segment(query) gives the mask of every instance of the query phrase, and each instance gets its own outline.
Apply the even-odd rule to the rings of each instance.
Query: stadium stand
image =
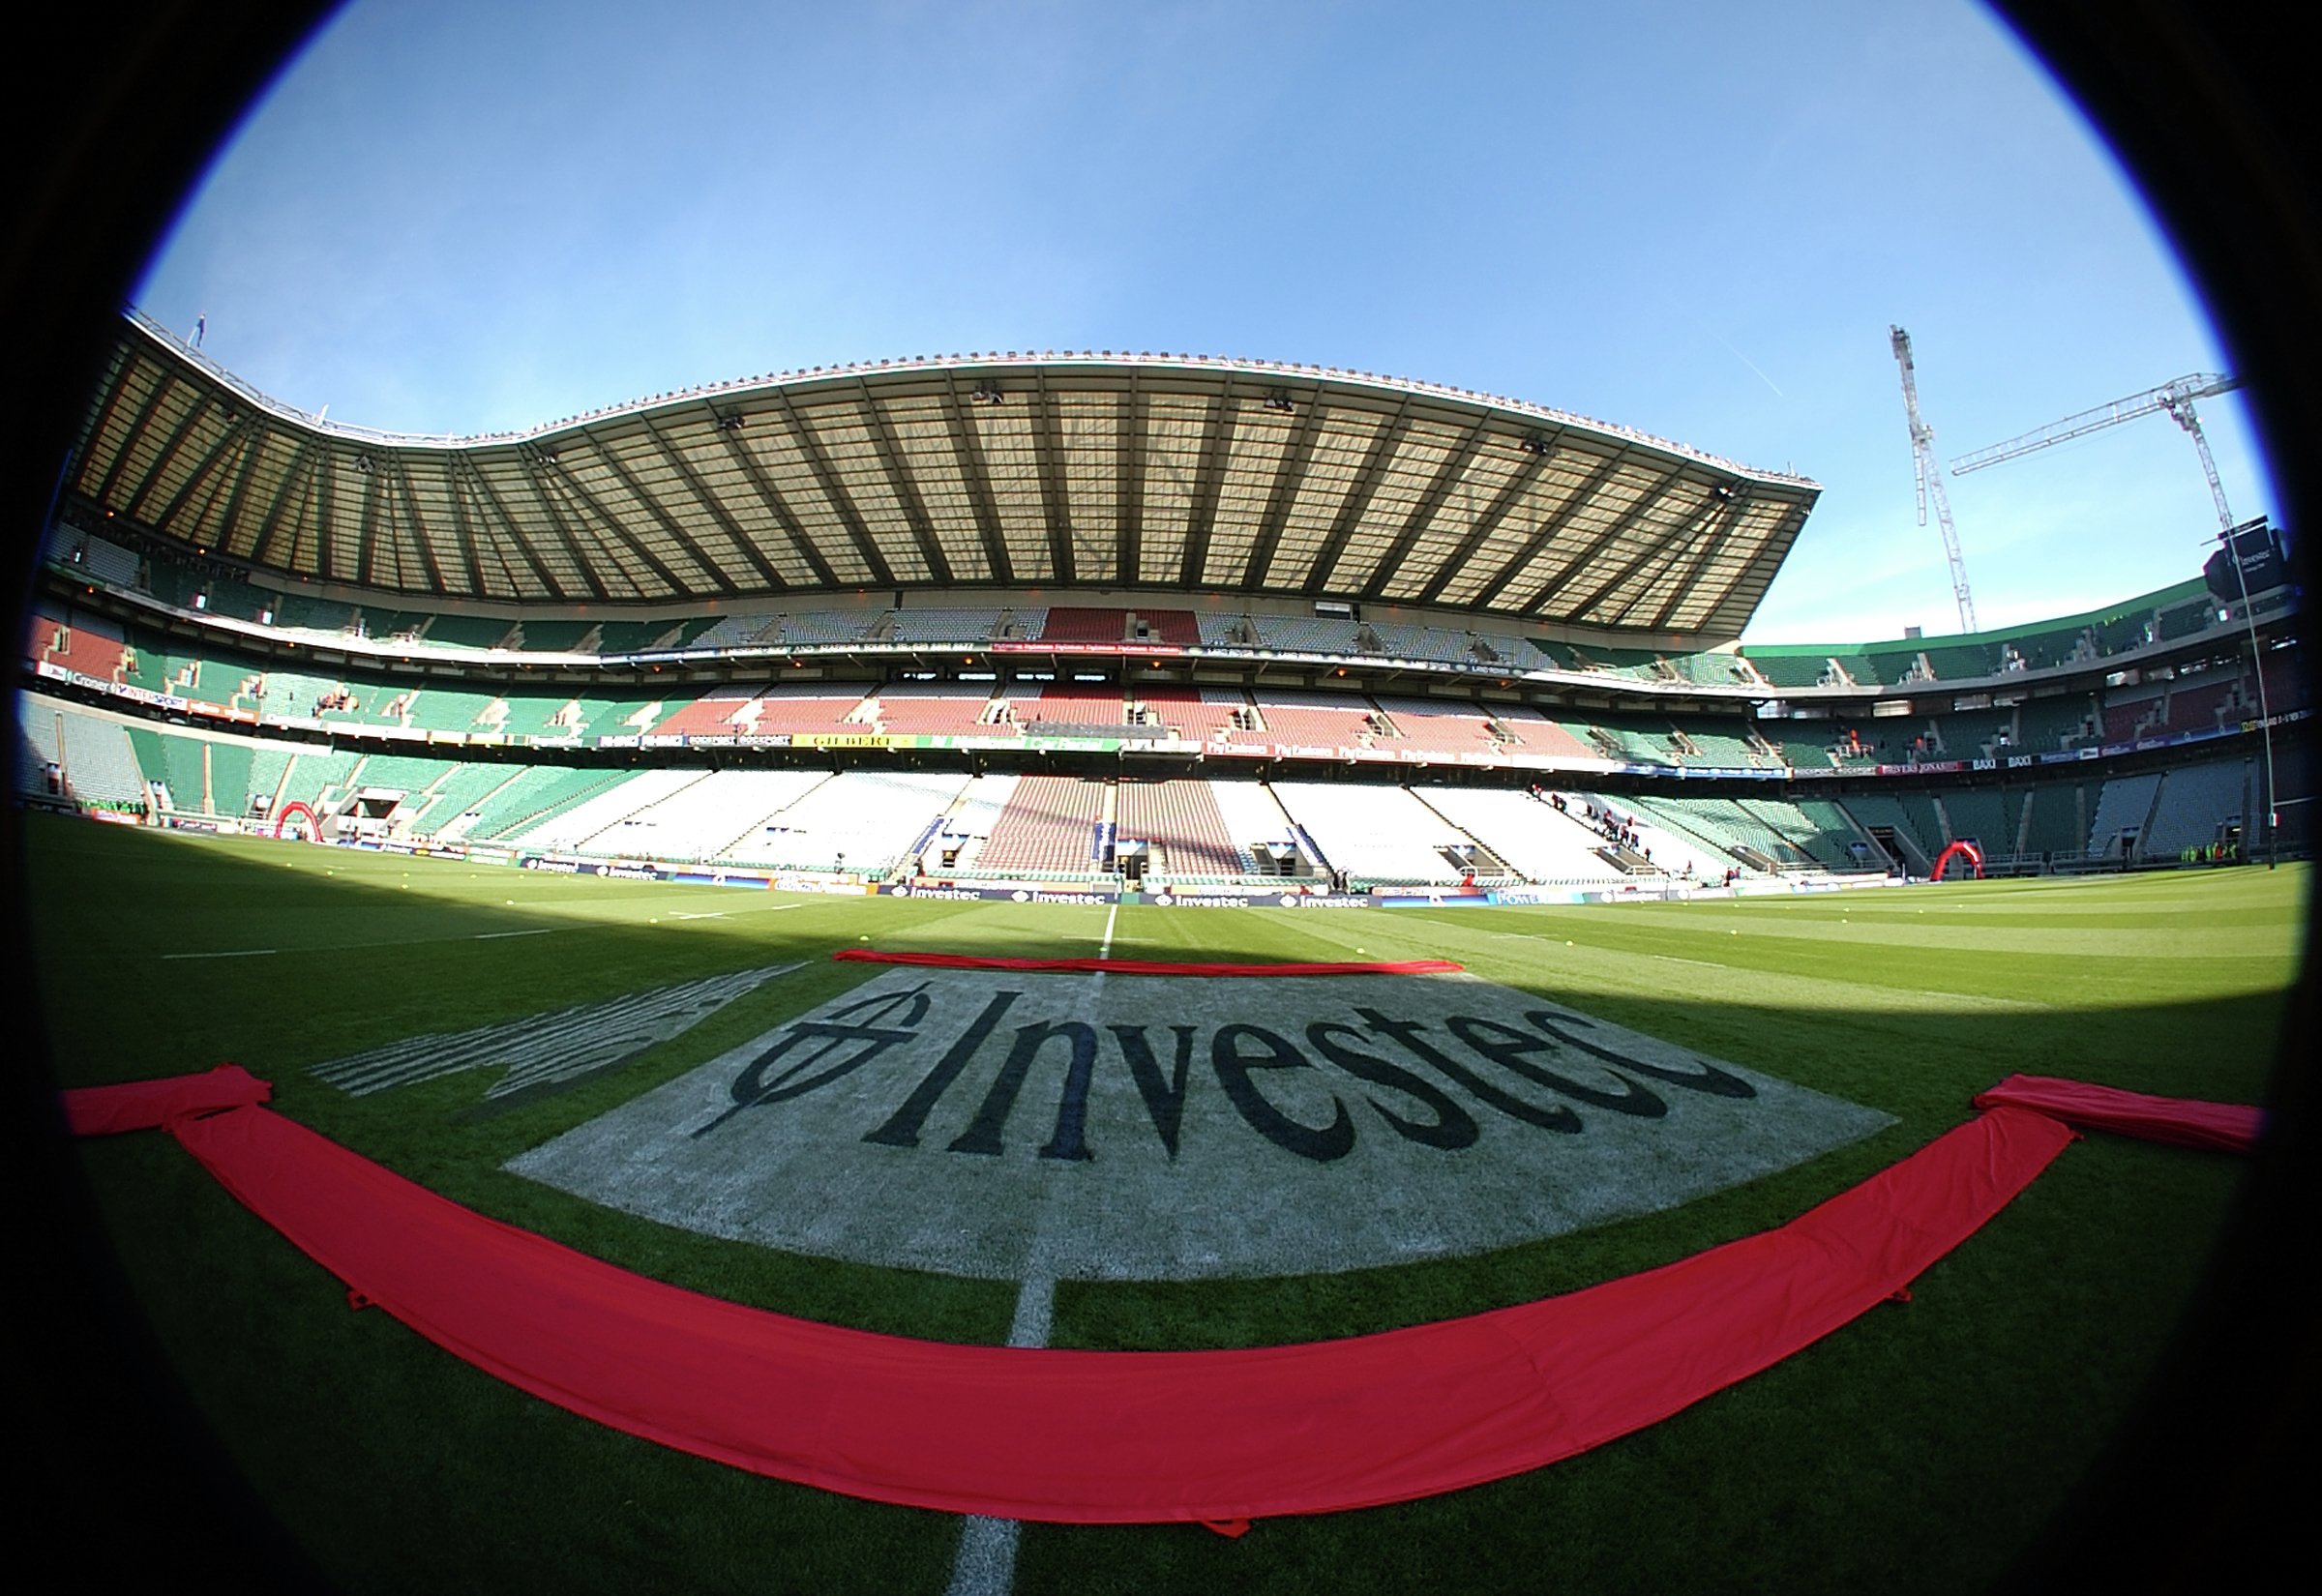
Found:
[[[1248,849],[1236,844],[1208,782],[1187,778],[1154,782],[1122,781],[1116,787],[1116,842],[1145,841],[1153,852],[1147,870],[1177,881],[1229,879],[1255,872],[1256,865]]]
[[[1268,787],[1261,782],[1238,780],[1215,780],[1210,783],[1211,795],[1237,851],[1252,856],[1262,873],[1267,870],[1266,850],[1296,847],[1301,870],[1319,862],[1311,850],[1300,846],[1295,826]]]
[[[2138,694],[2107,697],[2101,709],[2101,736],[2106,743],[2128,741],[2156,728],[2162,723],[2164,707],[2161,693],[2158,689]]]
[[[1988,856],[2009,855],[2014,853],[2014,836],[2007,821],[2006,808],[2000,791],[1980,789],[1953,789],[1935,799],[1936,809],[1944,823],[1944,844],[1959,841],[1974,841]]]
[[[795,611],[781,615],[778,635],[772,640],[785,644],[805,646],[846,644],[860,641],[866,624],[860,616],[810,611]]]
[[[664,768],[639,771],[624,782],[516,834],[514,842],[530,848],[615,855],[626,851],[626,834],[645,810],[704,779],[706,773],[699,769]]]
[[[1053,683],[1040,687],[1035,696],[1027,700],[1011,700],[1017,724],[1027,731],[1055,735],[1117,735],[1126,719],[1127,706],[1119,687],[1086,683]]]
[[[1038,637],[1040,641],[1117,645],[1129,640],[1129,611],[1122,608],[1076,606],[1051,606]]]
[[[1378,883],[1455,885],[1472,871],[1487,874],[1499,870],[1495,862],[1454,863],[1474,847],[1474,841],[1422,801],[1401,787],[1276,781],[1268,783],[1278,802],[1357,889]]]
[[[162,790],[164,809],[182,813],[210,813],[205,739],[165,733],[143,725],[131,725],[126,728],[133,753],[148,791],[158,783]]]
[[[957,799],[970,779],[963,775],[848,771],[820,782],[729,848],[723,858],[731,864],[806,872],[843,871],[849,875],[882,877],[893,872]]]
[[[720,858],[816,786],[832,779],[825,772],[785,771],[715,771],[678,789],[627,818],[618,829],[616,851],[666,860],[695,862]],[[595,851],[591,844],[583,844],[580,851]]]
[[[1499,710],[1495,717],[1500,726],[1511,736],[1514,746],[1528,753],[1561,758],[1593,758],[1601,756],[1598,751],[1582,737],[1534,709],[1510,707]]]
[[[2067,750],[2094,735],[2094,728],[2100,724],[2099,703],[2093,694],[2071,693],[2053,697],[2029,699],[2018,707],[2017,744],[2029,753]]]
[[[1370,746],[1376,731],[1375,712],[1368,699],[1345,694],[1312,694],[1289,702],[1278,695],[1258,699],[1256,709],[1263,729],[1229,731],[1228,740],[1236,744],[1266,744],[1332,747]]]
[[[631,779],[633,772],[579,770],[556,766],[537,765],[521,767],[514,779],[491,790],[487,796],[438,829],[436,835],[447,840],[462,839],[471,842],[508,842],[524,829],[548,821],[560,812],[586,802]]]
[[[1008,735],[1014,728],[1012,722],[985,722],[985,717],[996,705],[992,688],[983,684],[906,683],[881,688],[868,708],[881,731],[900,734],[959,734]]]
[[[1247,695],[1238,690],[1162,687],[1134,687],[1129,692],[1146,724],[1157,724],[1189,741],[1209,741],[1246,723],[1254,724],[1254,715]]]
[[[1944,845],[1941,821],[1922,796],[1914,804],[1893,793],[1856,793],[1840,800],[1840,806],[1854,821],[1914,873],[1924,875]]]
[[[2189,848],[2203,847],[2223,841],[2228,827],[2244,827],[2251,777],[2246,761],[2237,759],[2181,766],[2164,772],[2148,829],[2139,839],[2139,853],[2148,860],[2172,860]]]
[[[1477,706],[1440,701],[1383,697],[1376,701],[1395,736],[1389,745],[1405,751],[1445,754],[1501,754],[1506,746],[1496,733],[1496,719]]]
[[[2136,856],[2158,790],[2159,775],[2148,773],[2110,779],[2104,782],[2086,842],[2087,855],[2106,859],[2128,859]]]
[[[1027,775],[1021,778],[976,859],[979,871],[1023,873],[1036,880],[1084,876],[1096,870],[1094,839],[1108,790],[1103,784],[1067,777]]]
[[[1484,844],[1512,870],[1533,882],[1566,885],[1602,884],[1625,879],[1625,872],[1607,863],[1598,851],[1603,840],[1533,792],[1503,789],[1432,787],[1417,790],[1429,806]]]
[[[922,853],[923,870],[928,867],[964,873],[973,872],[975,858],[1013,793],[1019,778],[1013,773],[977,776],[967,784],[936,828],[936,842]]]
[[[692,647],[706,649],[739,647],[773,643],[781,636],[782,617],[776,613],[752,611],[720,617],[692,639]]]
[[[886,640],[901,642],[982,646],[998,636],[1001,617],[1005,612],[997,608],[968,609],[939,608],[914,609],[892,610],[887,617]]]
[[[60,763],[68,793],[78,799],[103,804],[142,805],[146,796],[144,779],[125,726],[115,720],[65,710],[58,713],[61,735]]]
[[[1718,882],[1729,869],[1739,869],[1742,873],[1771,872],[1787,862],[1780,856],[1780,840],[1735,811],[1725,800],[1638,796],[1616,798],[1597,793],[1565,793],[1566,806],[1609,815],[1636,832],[1640,851],[1650,849],[1650,862],[1664,872],[1682,876],[1688,872],[1696,881]]]
[[[847,690],[832,691],[802,688],[774,688],[755,699],[756,715],[746,718],[759,735],[867,729],[867,722],[853,718],[866,706],[863,694]]]

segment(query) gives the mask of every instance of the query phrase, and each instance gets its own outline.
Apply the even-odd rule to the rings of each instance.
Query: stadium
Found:
[[[272,1094],[197,1123],[278,1121],[488,1224],[715,1304],[901,1346],[1199,1355],[1353,1345],[1579,1300],[1790,1232],[1980,1122],[1975,1097],[2016,1072],[2221,1105],[2259,1104],[2301,959],[2311,785],[2300,600],[2277,549],[2089,611],[1963,635],[1751,645],[1742,635],[1816,506],[1817,483],[1520,399],[1363,371],[1142,350],[997,350],[724,380],[490,437],[401,435],[298,410],[135,311],[112,322],[46,520],[21,641],[12,752],[40,991],[59,1086],[95,1089],[243,1064]],[[2091,1133],[1835,1326],[1531,1465],[1449,1456],[1420,1479],[1392,1437],[1253,1495],[1015,1494],[992,1478],[876,1485],[878,1450],[828,1418],[815,1473],[672,1437],[472,1345],[417,1308],[432,1273],[490,1295],[450,1244],[390,1288],[282,1215],[353,1200],[145,1131],[74,1145],[107,1242],[213,1458],[281,1527],[284,1564],[348,1586],[792,1585],[821,1589],[1372,1588],[1593,1585],[1960,1588],[1990,1583],[2042,1546],[2170,1353],[2246,1187],[2232,1155]],[[686,1366],[710,1406],[748,1404],[729,1369]],[[1188,1479],[1222,1463],[1215,1431],[1187,1445]]]

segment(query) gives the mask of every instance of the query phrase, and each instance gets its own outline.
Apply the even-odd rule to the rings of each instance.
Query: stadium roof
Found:
[[[712,600],[812,601],[815,595],[889,588],[1142,589],[1386,603],[1463,610],[1493,621],[1616,628],[1719,638],[1739,635],[1798,535],[1820,488],[1807,479],[1748,468],[1666,440],[1503,398],[1325,368],[1127,352],[977,354],[816,369],[659,396],[511,434],[465,437],[393,434],[329,421],[268,399],[134,311],[125,320],[68,474],[67,492],[131,524],[264,571],[416,598],[528,605],[669,605]]]

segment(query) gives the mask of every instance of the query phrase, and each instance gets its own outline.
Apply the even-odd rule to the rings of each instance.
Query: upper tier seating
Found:
[[[1248,720],[1252,714],[1247,695],[1236,689],[1192,689],[1174,687],[1133,687],[1128,692],[1153,721],[1187,741],[1206,741],[1223,732],[1235,729],[1238,718]]]
[[[745,711],[755,709],[762,690],[747,684],[726,684],[713,689],[696,700],[684,704],[653,729],[656,734],[741,734],[753,728],[739,722]]]
[[[1118,645],[1128,641],[1129,612],[1123,608],[1057,606],[1050,608],[1038,639],[1043,641]]]
[[[1044,730],[1052,734],[1071,734],[1081,731],[1101,735],[1116,733],[1126,721],[1126,704],[1119,687],[1089,683],[1055,683],[1042,686],[1035,698],[1012,701],[1015,719],[1027,732]]]
[[[1349,695],[1313,694],[1293,701],[1260,700],[1256,708],[1264,729],[1229,732],[1230,741],[1238,744],[1265,744],[1338,747],[1368,746],[1374,734],[1373,708],[1367,699]]]
[[[978,684],[903,683],[881,688],[871,705],[880,729],[890,733],[1008,735],[1017,730],[1011,722],[985,723],[983,718],[994,703],[990,687]]]
[[[1495,733],[1495,717],[1479,707],[1431,700],[1382,697],[1376,701],[1401,737],[1382,740],[1379,745],[1415,753],[1467,754],[1500,754],[1507,748]]]

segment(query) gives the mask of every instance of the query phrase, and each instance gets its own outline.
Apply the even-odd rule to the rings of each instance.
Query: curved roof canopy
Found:
[[[1746,468],[1664,440],[1500,398],[1320,368],[1156,355],[1027,353],[874,363],[746,380],[647,399],[514,434],[460,438],[391,434],[325,421],[268,399],[135,313],[125,321],[68,476],[69,493],[150,532],[271,572],[408,596],[523,605],[665,605],[757,598],[789,605],[864,588],[1141,588],[1426,605],[1492,620],[1738,635],[1798,534],[1820,489],[1809,480]]]

